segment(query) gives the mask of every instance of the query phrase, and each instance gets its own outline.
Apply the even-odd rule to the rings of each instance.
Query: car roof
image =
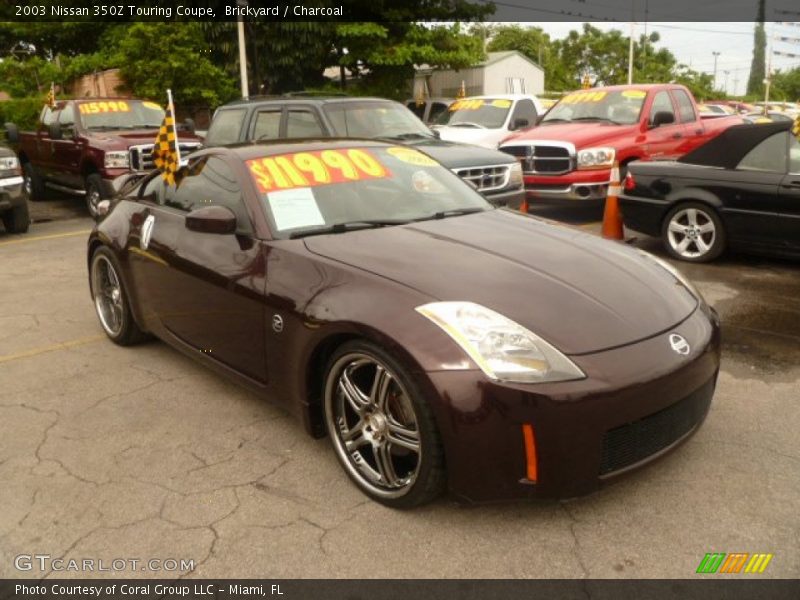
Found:
[[[510,100],[525,99],[534,99],[537,97],[532,94],[510,94],[505,93],[501,94],[488,94],[472,96],[468,96],[460,100],[483,99],[506,99]]]
[[[316,104],[339,103],[344,103],[368,101],[375,102],[397,103],[393,100],[384,98],[372,97],[340,96],[333,95],[329,96],[282,95],[280,96],[257,96],[244,99],[237,99],[219,107],[219,111],[229,108],[254,105],[258,104],[281,103]]]
[[[285,139],[273,141],[248,142],[232,145],[209,148],[205,153],[218,153],[222,151],[227,154],[233,154],[243,160],[268,156],[307,151],[315,151],[335,149],[360,148],[379,148],[396,146],[396,144],[374,140],[358,138],[311,138],[307,139]],[[201,156],[200,152],[192,156]]]

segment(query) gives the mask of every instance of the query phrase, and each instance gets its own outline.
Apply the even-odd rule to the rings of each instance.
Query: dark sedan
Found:
[[[791,121],[771,124],[743,125],[731,127],[713,140],[676,161],[630,163],[620,203],[625,226],[649,235],[662,237],[666,249],[674,258],[694,262],[705,262],[718,258],[728,247],[790,257],[800,257],[800,143],[791,131]]]
[[[90,235],[88,253],[91,293],[103,329],[113,342],[129,346],[151,333],[204,364],[285,406],[314,437],[329,435],[338,460],[356,485],[371,498],[396,508],[420,505],[446,490],[462,501],[584,495],[669,451],[697,429],[709,409],[719,367],[719,322],[692,285],[670,266],[641,251],[491,205],[456,175],[416,149],[357,139],[214,147],[194,154],[178,187],[164,184],[158,173],[124,187],[112,210]]]

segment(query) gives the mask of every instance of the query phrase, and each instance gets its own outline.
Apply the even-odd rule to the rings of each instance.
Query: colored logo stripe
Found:
[[[754,554],[745,569],[745,573],[763,573],[774,554]]]
[[[725,553],[707,553],[701,562],[697,569],[696,573],[716,573],[726,555]]]
[[[744,566],[744,573],[763,573],[774,555],[773,554],[761,553],[752,554],[746,553],[707,553],[701,561],[696,572],[701,574],[728,573],[739,574]]]

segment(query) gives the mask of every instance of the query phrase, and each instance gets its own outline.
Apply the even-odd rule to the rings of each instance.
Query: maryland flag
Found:
[[[56,102],[54,82],[51,82],[50,90],[49,91],[46,102],[49,107],[54,108],[56,107]]]
[[[798,114],[793,123],[791,131],[800,141],[800,114]]]
[[[155,167],[160,170],[165,184],[179,185],[183,173],[179,173],[180,167],[180,151],[178,145],[177,133],[175,125],[174,111],[171,90],[167,90],[168,98],[167,110],[163,121],[160,127],[152,152],[152,157]]]

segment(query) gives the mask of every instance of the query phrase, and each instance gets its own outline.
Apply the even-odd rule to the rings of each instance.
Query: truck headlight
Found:
[[[130,164],[129,159],[129,153],[126,151],[111,151],[105,153],[104,160],[104,164],[105,168],[129,168]]]
[[[19,162],[17,156],[10,156],[8,157],[0,157],[0,171],[12,170],[19,173]]]
[[[418,312],[440,327],[464,350],[489,378],[502,381],[532,383],[564,381],[584,378],[585,374],[567,357],[547,342],[522,326],[494,311],[481,305],[470,302],[433,302],[415,308]]]
[[[591,169],[608,168],[612,167],[615,159],[615,149],[608,147],[599,147],[595,148],[589,148],[581,150],[577,153],[577,163],[578,169]]]
[[[522,165],[518,162],[516,162],[511,165],[508,186],[512,188],[520,187],[524,184],[523,177]]]

